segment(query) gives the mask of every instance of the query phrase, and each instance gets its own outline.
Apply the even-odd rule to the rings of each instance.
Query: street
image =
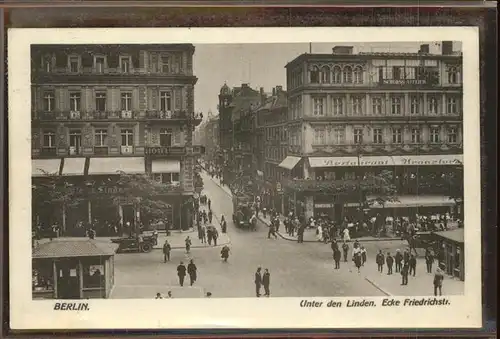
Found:
[[[381,296],[385,294],[364,279],[364,275],[354,271],[351,262],[342,264],[340,270],[334,270],[330,246],[313,243],[299,244],[279,238],[275,239],[267,239],[267,226],[259,222],[256,232],[238,229],[232,223],[232,204],[230,196],[207,176],[203,173],[205,193],[212,201],[212,208],[218,219],[223,214],[228,222],[229,246],[231,250],[229,261],[225,264],[220,257],[220,247],[212,248],[194,248],[188,256],[183,249],[172,250],[171,262],[163,263],[163,256],[160,250],[144,254],[118,254],[115,258],[115,287],[111,298],[153,298],[157,292],[164,294],[171,290],[174,297],[199,297],[209,291],[215,297],[255,297],[254,273],[257,267],[268,268],[271,274],[271,297],[346,296]],[[186,265],[191,257],[198,268],[198,279],[193,288],[179,288],[176,267],[182,260]],[[185,286],[189,284],[189,279],[186,279]]]

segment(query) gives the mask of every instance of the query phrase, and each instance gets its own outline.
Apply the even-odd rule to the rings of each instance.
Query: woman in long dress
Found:
[[[323,240],[323,229],[321,225],[318,225],[317,228],[317,241],[318,241],[322,242]]]
[[[349,242],[350,240],[349,229],[350,228],[346,227],[343,232],[343,239],[345,242]]]

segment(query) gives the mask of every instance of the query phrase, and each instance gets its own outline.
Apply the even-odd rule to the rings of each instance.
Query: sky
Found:
[[[217,115],[218,93],[225,82],[230,87],[239,86],[243,83],[247,83],[256,90],[263,86],[265,92],[271,92],[273,87],[281,85],[286,90],[286,78],[285,65],[301,54],[309,52],[310,45],[306,43],[286,44],[254,44],[196,44],[193,64],[194,72],[198,79],[195,89],[195,111],[204,113],[204,117],[211,110],[213,115]],[[421,44],[429,44],[431,53],[440,53],[440,42],[367,43],[348,43],[344,42],[337,44],[333,43],[315,43],[311,45],[313,53],[330,53],[335,45],[348,45],[354,47],[354,53],[361,52],[417,52]],[[454,42],[454,51],[461,50],[460,42]]]

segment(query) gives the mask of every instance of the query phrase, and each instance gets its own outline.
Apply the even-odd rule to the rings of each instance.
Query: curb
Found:
[[[371,277],[366,276],[365,279],[368,282],[378,290],[380,291],[387,296],[392,296],[392,294],[391,294],[378,285],[375,281],[370,278]]]
[[[202,249],[211,248],[216,248],[231,244],[230,240],[229,242],[219,243],[215,246],[211,245],[206,245],[208,246],[201,245],[191,246],[191,249],[199,249],[204,248]],[[171,247],[171,250],[178,249],[185,249],[185,247],[181,246],[177,246],[175,247]],[[164,248],[160,247],[153,247],[153,250],[161,250]]]

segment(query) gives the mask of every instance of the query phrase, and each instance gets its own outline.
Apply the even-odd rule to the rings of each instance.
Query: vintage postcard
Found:
[[[408,28],[30,29],[9,30],[10,316],[13,329],[200,328],[438,328],[481,327],[481,265],[479,115],[479,41],[476,27]]]

